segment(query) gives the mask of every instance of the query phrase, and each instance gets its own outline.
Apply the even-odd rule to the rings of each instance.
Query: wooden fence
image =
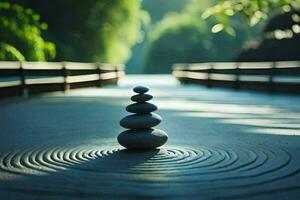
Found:
[[[173,75],[183,83],[197,83],[205,85],[209,87],[214,86],[229,87],[239,89],[250,89],[267,91],[282,92],[296,93],[300,94],[300,61],[282,61],[278,62],[247,62],[231,63],[205,63],[183,64],[173,64]]]
[[[61,62],[0,62],[0,97],[13,96],[17,96],[21,95],[25,96],[37,93],[53,91],[65,91],[69,89],[81,87],[98,86],[109,83],[116,83],[120,78],[124,76],[124,64],[111,64],[89,63]]]

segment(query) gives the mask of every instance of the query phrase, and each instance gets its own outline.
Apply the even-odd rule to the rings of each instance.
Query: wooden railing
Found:
[[[278,62],[250,62],[228,63],[205,63],[183,64],[173,64],[173,75],[183,83],[197,83],[205,85],[209,87],[214,86],[229,87],[239,89],[247,89],[262,90],[266,91],[300,93],[300,61],[282,61]]]
[[[109,83],[117,83],[118,80],[124,76],[124,64],[111,64],[89,63],[61,62],[0,62],[0,97],[24,95],[23,96],[42,92],[57,91],[61,90],[65,91],[69,89],[81,87],[98,86]]]

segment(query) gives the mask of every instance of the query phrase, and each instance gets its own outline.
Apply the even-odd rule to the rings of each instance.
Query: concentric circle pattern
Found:
[[[136,152],[115,148],[107,148],[85,147],[69,149],[55,148],[41,149],[41,148],[22,150],[1,154],[0,159],[1,173],[7,173],[17,175],[25,179],[30,175],[32,184],[25,187],[22,183],[22,179],[8,186],[12,191],[33,193],[37,191],[39,195],[55,195],[78,196],[78,189],[84,186],[85,190],[80,193],[84,197],[99,197],[114,198],[120,196],[128,198],[135,197],[158,197],[163,198],[188,196],[197,198],[199,194],[203,198],[216,198],[221,196],[231,198],[237,197],[241,198],[259,194],[259,186],[264,186],[260,194],[279,191],[283,184],[277,184],[299,173],[300,164],[293,163],[293,156],[286,150],[275,148],[246,145],[237,145],[233,146],[220,145],[191,148],[177,146],[162,148],[158,150],[143,152]]]

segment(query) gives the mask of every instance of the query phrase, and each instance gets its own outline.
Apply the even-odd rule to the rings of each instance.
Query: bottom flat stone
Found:
[[[154,149],[161,146],[167,142],[168,138],[168,134],[163,131],[159,129],[136,129],[138,130],[130,129],[132,130],[127,130],[120,133],[118,137],[118,140],[119,144],[126,148],[131,149]]]

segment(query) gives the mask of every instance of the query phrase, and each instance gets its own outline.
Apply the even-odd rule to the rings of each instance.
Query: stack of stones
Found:
[[[150,112],[157,110],[157,106],[153,104],[146,102],[153,98],[151,94],[146,94],[149,90],[149,88],[144,86],[137,86],[132,90],[137,94],[131,97],[131,99],[134,103],[127,106],[126,109],[129,112],[134,114],[125,117],[120,121],[120,125],[125,128],[129,129],[119,134],[118,138],[118,142],[124,147],[131,149],[154,149],[163,145],[168,140],[168,135],[164,131],[157,129],[151,128],[161,123],[162,119],[159,115]]]

